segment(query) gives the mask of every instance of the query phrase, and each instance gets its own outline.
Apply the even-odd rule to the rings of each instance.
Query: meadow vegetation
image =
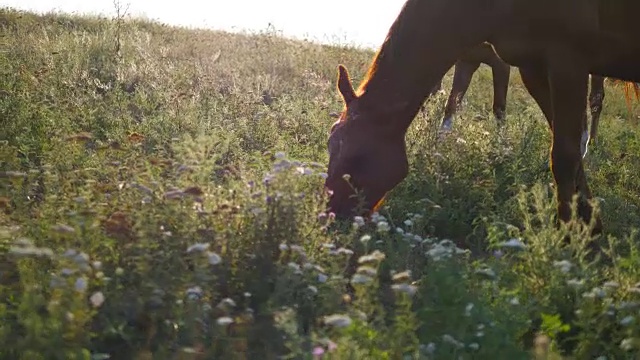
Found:
[[[284,39],[271,31],[254,34],[238,34],[171,27],[141,20],[26,13],[4,8],[0,14],[0,359],[361,359],[632,359],[640,353],[640,250],[637,233],[640,216],[640,143],[637,104],[629,113],[621,90],[608,85],[598,143],[589,150],[585,166],[603,218],[606,233],[595,239],[604,257],[588,256],[588,227],[555,228],[555,204],[548,162],[550,139],[545,119],[521,83],[517,70],[512,73],[505,127],[497,127],[491,116],[492,77],[484,66],[476,73],[451,135],[436,137],[446,94],[428,100],[406,135],[411,171],[407,179],[389,194],[385,207],[369,221],[359,218],[342,225],[324,211],[323,185],[330,114],[343,108],[335,84],[338,63],[346,64],[358,84],[370,61],[373,51]],[[571,236],[571,246],[561,246],[564,236]],[[450,89],[451,70],[442,85]]]

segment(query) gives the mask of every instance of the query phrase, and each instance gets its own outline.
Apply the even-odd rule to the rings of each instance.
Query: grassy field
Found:
[[[450,136],[436,137],[445,99],[443,94],[428,101],[407,135],[411,173],[390,195],[381,212],[370,221],[338,224],[324,212],[323,177],[327,161],[326,142],[333,112],[343,108],[335,86],[338,63],[345,64],[358,84],[374,53],[343,46],[326,46],[283,39],[273,32],[250,35],[174,28],[144,21],[30,14],[2,8],[0,16],[0,359],[637,359],[640,352],[640,249],[636,233],[640,217],[640,145],[637,104],[630,114],[620,89],[607,85],[599,142],[590,149],[585,163],[593,192],[599,199],[606,233],[596,239],[611,262],[585,257],[586,229],[556,229],[552,178],[547,163],[550,138],[545,119],[521,84],[517,70],[512,73],[505,128],[497,128],[491,116],[492,86],[490,73],[485,66],[476,74]],[[358,258],[357,274],[347,278],[344,271]],[[567,233],[574,240],[569,247],[560,246]],[[354,297],[344,294],[349,281],[355,289]],[[451,87],[451,71],[442,86]]]

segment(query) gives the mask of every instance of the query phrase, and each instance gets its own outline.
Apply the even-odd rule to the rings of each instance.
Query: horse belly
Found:
[[[605,62],[601,62],[592,66],[590,72],[597,75],[608,77],[616,78],[620,80],[635,82],[640,82],[640,58],[640,51],[636,56],[628,55],[621,57],[612,58]]]

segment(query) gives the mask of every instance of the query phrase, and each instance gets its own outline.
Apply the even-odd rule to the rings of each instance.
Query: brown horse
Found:
[[[473,75],[482,63],[491,67],[494,87],[493,102],[493,111],[494,117],[499,123],[504,120],[506,109],[506,101],[511,67],[498,56],[491,45],[487,43],[483,43],[465,52],[461,58],[455,63],[452,87],[446,104],[441,126],[442,130],[451,130],[454,117],[471,82]],[[591,86],[589,100],[589,106],[591,114],[590,142],[594,141],[596,135],[604,98],[604,77],[593,75],[591,79]],[[431,96],[441,89],[442,79],[431,92]]]
[[[518,67],[524,84],[543,112],[552,132],[551,168],[556,186],[559,219],[565,223],[571,220],[571,203],[574,193],[579,195],[578,216],[587,223],[592,220],[592,207],[587,200],[592,198],[583,167],[582,156],[585,152],[588,137],[586,114],[589,74],[636,82],[640,81],[640,32],[636,19],[640,11],[640,0],[408,0],[392,25],[358,90],[354,91],[346,67],[340,66],[337,86],[345,104],[343,112],[331,128],[328,141],[329,159],[326,187],[332,192],[328,204],[330,210],[340,217],[347,217],[359,212],[367,214],[377,209],[386,194],[406,177],[409,168],[405,145],[405,134],[426,97],[444,75],[467,50],[484,42],[491,43],[499,57],[509,64]],[[594,219],[596,232],[601,230],[600,219]],[[364,203],[358,204],[358,195],[362,195]]]

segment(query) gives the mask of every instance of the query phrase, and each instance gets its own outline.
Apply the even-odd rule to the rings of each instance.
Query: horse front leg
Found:
[[[554,125],[553,124],[554,110],[551,95],[550,83],[547,68],[543,66],[531,66],[527,67],[520,67],[519,70],[523,83],[529,92],[541,109],[547,120],[551,131],[553,132]],[[576,173],[576,187],[586,198],[591,198],[591,193],[586,178],[582,162],[581,160]],[[583,204],[583,208],[579,209],[579,213],[584,214],[584,217],[589,217],[591,213],[591,208],[584,209],[587,204]],[[600,233],[602,229],[602,224],[598,218],[596,224],[593,230],[594,235]],[[559,211],[566,211],[566,206],[561,210],[559,201]],[[583,127],[586,120],[583,118]],[[572,194],[576,191],[574,187]],[[585,138],[581,136],[581,141]],[[560,148],[557,146],[556,151]],[[560,121],[562,127],[562,119]],[[554,172],[554,178],[556,177]]]
[[[586,126],[586,106],[588,91],[588,69],[570,49],[558,48],[550,54],[548,65],[548,75],[553,117],[551,160],[551,168],[557,187],[558,213],[560,219],[564,222],[571,222],[571,204],[573,196],[577,192],[579,197],[578,210],[578,215],[587,225],[591,220],[593,210],[589,202],[592,196],[587,181],[582,160],[583,155],[586,151],[588,136],[588,130]],[[598,218],[595,231],[600,232],[601,224]]]
[[[498,124],[503,124],[506,113],[506,105],[511,66],[505,63],[496,56],[489,65],[491,66],[493,79],[494,90],[493,107],[493,112]]]

